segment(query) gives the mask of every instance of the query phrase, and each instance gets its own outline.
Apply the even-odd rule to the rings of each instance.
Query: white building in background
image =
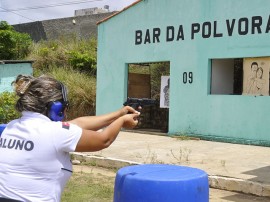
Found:
[[[85,9],[75,10],[74,16],[80,16],[91,15],[96,14],[105,13],[109,12],[109,6],[107,5],[105,5],[104,8],[100,8],[96,7],[90,8]]]

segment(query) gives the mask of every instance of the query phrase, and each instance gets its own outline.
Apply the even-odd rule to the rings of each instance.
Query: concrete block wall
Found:
[[[46,34],[42,23],[41,21],[36,21],[38,22],[25,23],[21,24],[13,25],[16,31],[26,33],[28,33],[35,42],[42,40],[47,40]]]
[[[76,36],[82,38],[97,37],[97,22],[109,16],[114,14],[116,12],[109,12],[107,13],[96,14],[90,15],[69,17],[49,20],[26,23],[13,25],[14,29],[19,32],[28,33],[35,42],[42,40],[53,40],[62,37]]]

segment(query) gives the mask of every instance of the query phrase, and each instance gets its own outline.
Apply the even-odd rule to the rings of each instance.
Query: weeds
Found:
[[[174,138],[181,141],[188,140],[200,140],[200,138],[191,136],[191,135],[195,133],[180,132],[175,134],[170,135],[170,137]]]
[[[156,153],[152,152],[149,145],[147,147],[147,151],[148,151],[146,156],[143,161],[143,163],[147,163],[158,164],[163,164],[164,162],[160,160],[158,160],[158,157]]]
[[[187,148],[180,148],[178,153],[176,155],[171,148],[171,150],[170,150],[173,157],[177,162],[177,164],[180,164],[184,162],[187,163],[189,162],[189,156],[191,152],[191,150]]]
[[[226,167],[226,161],[224,160],[222,160],[220,161],[221,165],[226,172],[228,172],[227,168]]]

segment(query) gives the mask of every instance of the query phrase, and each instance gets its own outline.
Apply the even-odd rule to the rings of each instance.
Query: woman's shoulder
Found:
[[[77,132],[81,133],[82,131],[82,129],[78,126],[74,124],[63,121],[64,122],[60,121],[56,121],[58,122],[50,121],[52,122],[48,122],[45,127],[50,128],[53,134],[54,133],[64,133],[64,134]]]

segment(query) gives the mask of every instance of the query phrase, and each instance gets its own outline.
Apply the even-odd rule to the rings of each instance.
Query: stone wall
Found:
[[[26,33],[28,33],[35,42],[42,40],[47,40],[46,33],[45,33],[43,25],[41,21],[36,21],[36,22],[13,25],[16,31]]]
[[[64,18],[33,22],[13,25],[16,31],[26,33],[28,33],[35,42],[42,40],[51,40],[56,39],[62,37],[76,36],[82,38],[97,37],[97,22],[114,14],[116,12],[109,12],[105,13],[90,15]]]

